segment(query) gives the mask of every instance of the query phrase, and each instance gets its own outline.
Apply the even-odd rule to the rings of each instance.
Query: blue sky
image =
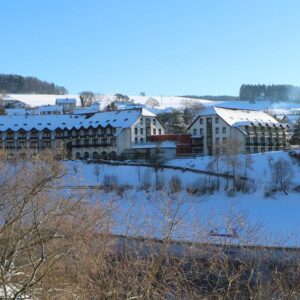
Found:
[[[0,28],[0,72],[34,76],[64,86],[72,93],[88,90],[104,93],[120,92],[133,95],[143,91],[148,95],[223,94],[237,95],[241,83],[287,83],[300,85],[300,17],[300,0],[250,0],[81,0],[0,0],[1,7]]]

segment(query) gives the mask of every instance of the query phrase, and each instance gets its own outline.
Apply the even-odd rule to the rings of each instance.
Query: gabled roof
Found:
[[[280,125],[280,123],[274,118],[263,111],[251,110],[236,109],[216,107],[216,106],[209,107],[201,112],[199,116],[189,127],[190,128],[193,123],[200,117],[202,116],[217,115],[225,121],[229,125],[235,127],[251,125],[264,125],[262,126],[268,125],[270,126],[275,125]]]
[[[38,111],[41,113],[42,112],[56,112],[63,113],[63,107],[58,105],[42,105],[38,107]]]
[[[282,122],[286,123],[287,122],[292,123],[290,124],[296,125],[299,120],[300,122],[300,115],[285,115],[282,120]]]
[[[17,116],[0,115],[0,131],[5,131],[10,128],[14,131],[18,131],[22,128],[28,131],[34,128],[40,131],[46,128],[52,130],[60,128],[62,129],[83,128],[87,128],[91,127],[96,128],[99,126],[105,127],[110,126],[118,128],[129,128],[137,121],[140,116],[157,116],[145,109],[133,109],[129,110],[102,112],[96,113],[91,116],[81,115],[39,115]]]
[[[56,100],[56,104],[76,104],[76,99],[74,98],[57,98]]]

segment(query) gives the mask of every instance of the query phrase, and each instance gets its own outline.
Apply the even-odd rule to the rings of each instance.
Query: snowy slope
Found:
[[[230,195],[223,191],[225,180],[222,180],[220,192],[202,195],[192,195],[186,192],[185,188],[193,183],[201,182],[210,180],[207,175],[191,173],[187,171],[173,170],[158,171],[158,176],[163,176],[165,181],[165,187],[162,193],[154,189],[155,177],[155,171],[151,168],[132,166],[118,166],[100,165],[98,181],[95,170],[95,164],[88,164],[83,162],[65,161],[68,173],[65,179],[65,184],[74,185],[102,185],[105,175],[115,175],[119,184],[128,184],[132,186],[121,196],[114,193],[107,194],[102,191],[89,191],[89,200],[102,203],[109,199],[115,199],[115,204],[119,209],[114,231],[118,233],[128,232],[137,235],[146,234],[145,230],[151,227],[155,236],[161,236],[161,225],[167,204],[174,208],[180,202],[179,213],[182,217],[180,228],[174,232],[174,238],[193,240],[198,239],[205,241],[208,237],[208,232],[215,229],[219,232],[225,232],[229,222],[239,233],[239,237],[234,242],[269,245],[300,246],[300,194],[296,192],[291,192],[287,195],[279,192],[268,198],[264,197],[264,188],[270,183],[271,175],[269,164],[270,157],[274,159],[282,158],[292,162],[286,152],[272,152],[274,153],[252,155],[253,163],[252,170],[249,171],[248,176],[254,179],[258,189],[248,194],[238,193]],[[174,160],[169,162],[170,164],[205,170],[210,160],[209,156],[204,158]],[[182,192],[176,196],[169,193],[170,178],[176,174],[182,181]],[[243,241],[248,226],[257,227],[257,235],[254,241]],[[294,172],[294,185],[300,184],[300,168],[296,162],[291,165]],[[153,185],[150,192],[141,190],[140,187],[145,177],[150,178]],[[131,229],[128,231],[127,223],[128,213],[132,217]]]
[[[161,112],[170,112],[173,108],[177,109],[183,107],[185,102],[189,101],[203,104],[205,106],[209,106],[213,105],[221,107],[246,109],[263,110],[271,110],[273,113],[282,115],[287,114],[294,110],[296,111],[300,109],[300,104],[294,103],[278,102],[274,103],[267,101],[256,101],[254,104],[247,101],[214,101],[203,99],[191,99],[182,97],[170,96],[141,96],[129,95],[128,97],[133,100],[135,104],[140,104],[145,105],[148,99],[151,98],[156,99],[160,103],[160,107],[148,108],[153,112],[157,114]],[[69,98],[75,98],[77,101],[77,105],[80,105],[79,95],[56,95],[22,94],[7,94],[12,99],[19,100],[31,106],[45,105],[50,104],[55,104],[55,99],[64,97]],[[102,109],[108,105],[116,99],[113,94],[107,94],[103,95],[97,95],[96,98],[101,104]]]
[[[37,106],[51,104],[55,104],[55,102],[56,98],[75,98],[78,106],[80,104],[79,97],[79,95],[57,95],[37,94],[8,94],[8,99],[17,100],[21,101],[32,107]]]

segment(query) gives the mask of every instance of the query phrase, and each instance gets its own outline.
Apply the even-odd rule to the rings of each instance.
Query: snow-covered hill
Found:
[[[172,96],[141,96],[129,95],[129,99],[133,100],[135,104],[146,105],[148,99],[152,98],[158,101],[161,104],[155,108],[147,107],[155,113],[166,112],[170,111],[174,108],[177,109],[183,107],[185,102],[193,102],[200,103],[206,106],[214,105],[222,107],[246,109],[263,110],[269,110],[276,114],[280,114],[281,115],[290,113],[293,110],[300,110],[300,104],[296,103],[278,102],[274,103],[267,101],[257,101],[253,103],[246,101],[214,101],[203,99],[194,99]],[[19,94],[8,94],[9,98],[21,101],[31,106],[36,106],[50,104],[55,104],[55,99],[64,97],[69,98],[75,98],[77,101],[77,105],[80,105],[79,95],[59,95]],[[102,109],[111,103],[111,102],[117,100],[113,94],[107,94],[105,95],[97,95],[96,98],[101,104]]]

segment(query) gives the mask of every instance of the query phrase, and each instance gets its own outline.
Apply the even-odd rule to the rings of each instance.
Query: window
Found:
[[[138,134],[138,129],[137,128],[133,129],[135,130],[135,134]]]
[[[218,155],[220,154],[220,149],[218,148],[215,149],[215,154]]]
[[[143,124],[143,118],[140,119],[140,124]]]
[[[153,125],[156,125],[156,119],[153,119]]]
[[[203,118],[201,118],[199,120],[201,126],[203,123]]]
[[[200,135],[203,135],[203,130],[204,129],[200,128]]]
[[[215,119],[215,123],[219,123],[219,117],[216,117]]]
[[[219,127],[216,127],[215,129],[215,133],[218,134],[219,134]]]
[[[161,135],[162,134],[161,129],[158,129],[159,135]]]
[[[135,143],[139,142],[138,141],[138,138],[136,136],[135,138]]]
[[[226,127],[222,127],[222,133],[225,134],[226,134]]]
[[[156,129],[154,127],[153,132],[153,134],[156,135]]]
[[[193,129],[193,135],[197,135],[197,129],[195,129],[197,128]]]
[[[143,128],[140,128],[140,134],[143,134]]]
[[[224,145],[227,141],[227,138],[225,137],[223,137],[223,143]]]
[[[220,140],[218,136],[215,141],[216,141],[216,144],[219,144],[219,140]]]
[[[143,143],[144,142],[144,138],[140,138],[140,142]]]

